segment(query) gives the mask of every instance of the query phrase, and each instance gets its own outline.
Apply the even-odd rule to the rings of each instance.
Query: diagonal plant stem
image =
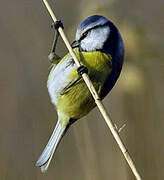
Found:
[[[137,170],[135,165],[129,153],[121,139],[121,138],[117,129],[114,124],[110,118],[110,117],[100,99],[89,77],[86,73],[83,73],[82,76],[93,97],[97,106],[98,106],[99,110],[108,126],[117,143],[123,154],[132,171],[137,180],[142,180],[142,179],[138,171]],[[79,67],[81,66],[80,62],[76,56],[62,28],[60,26],[58,30],[66,46],[69,51],[70,54],[74,60],[78,68]],[[44,3],[54,22],[58,20],[57,19],[50,6],[47,0],[43,0]]]

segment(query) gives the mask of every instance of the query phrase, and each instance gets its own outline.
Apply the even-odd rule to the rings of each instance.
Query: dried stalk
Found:
[[[142,179],[136,168],[134,163],[128,152],[128,151],[122,141],[118,131],[114,124],[111,120],[109,116],[96,91],[89,77],[85,72],[82,76],[92,95],[95,101],[95,102],[99,109],[105,121],[110,129],[110,130],[116,141],[123,154],[129,165],[131,169],[137,180],[142,180]],[[60,26],[58,30],[65,44],[68,49],[70,54],[74,60],[78,68],[79,67],[81,66],[80,62],[76,56],[71,46],[70,45],[66,36],[64,33],[63,29]],[[54,22],[57,21],[57,20],[47,0],[43,0],[44,3]]]

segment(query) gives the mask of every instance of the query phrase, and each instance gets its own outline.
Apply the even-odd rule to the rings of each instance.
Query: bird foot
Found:
[[[87,67],[86,67],[82,65],[81,66],[77,68],[77,73],[78,71],[79,76],[83,76],[81,75],[85,73],[88,74],[88,70]]]
[[[56,21],[51,24],[51,28],[55,28],[53,29],[58,30],[60,26],[63,30],[64,28],[64,26],[61,20],[58,20]]]

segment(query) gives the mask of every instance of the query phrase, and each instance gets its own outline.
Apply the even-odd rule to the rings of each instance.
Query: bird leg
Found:
[[[54,38],[52,46],[50,53],[48,57],[51,63],[54,63],[55,60],[58,60],[62,58],[56,54],[55,51],[59,35],[60,35],[58,29],[59,27],[64,28],[63,23],[59,20],[55,21],[54,23],[52,23],[51,27],[55,29],[54,34]]]

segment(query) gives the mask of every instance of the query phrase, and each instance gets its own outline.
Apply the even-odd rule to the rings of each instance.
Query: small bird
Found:
[[[58,120],[55,128],[43,152],[36,163],[36,166],[40,167],[42,172],[45,172],[47,170],[53,155],[60,141],[70,126],[77,120],[88,114],[96,105],[94,100],[91,94],[81,76],[79,72],[80,71],[88,72],[88,75],[92,82],[101,99],[102,99],[108,94],[115,84],[120,74],[122,68],[124,56],[124,46],[122,38],[120,33],[116,26],[112,22],[106,18],[100,15],[93,15],[84,20],[78,27],[77,30],[75,40],[72,44],[72,47],[82,66],[79,71],[73,59],[69,53],[62,58],[55,54],[55,50],[54,46],[52,52],[49,57],[53,66],[50,72],[47,83],[48,90],[52,103],[55,105],[58,117]],[[57,41],[55,38],[55,46]],[[61,25],[61,22],[57,25]]]

